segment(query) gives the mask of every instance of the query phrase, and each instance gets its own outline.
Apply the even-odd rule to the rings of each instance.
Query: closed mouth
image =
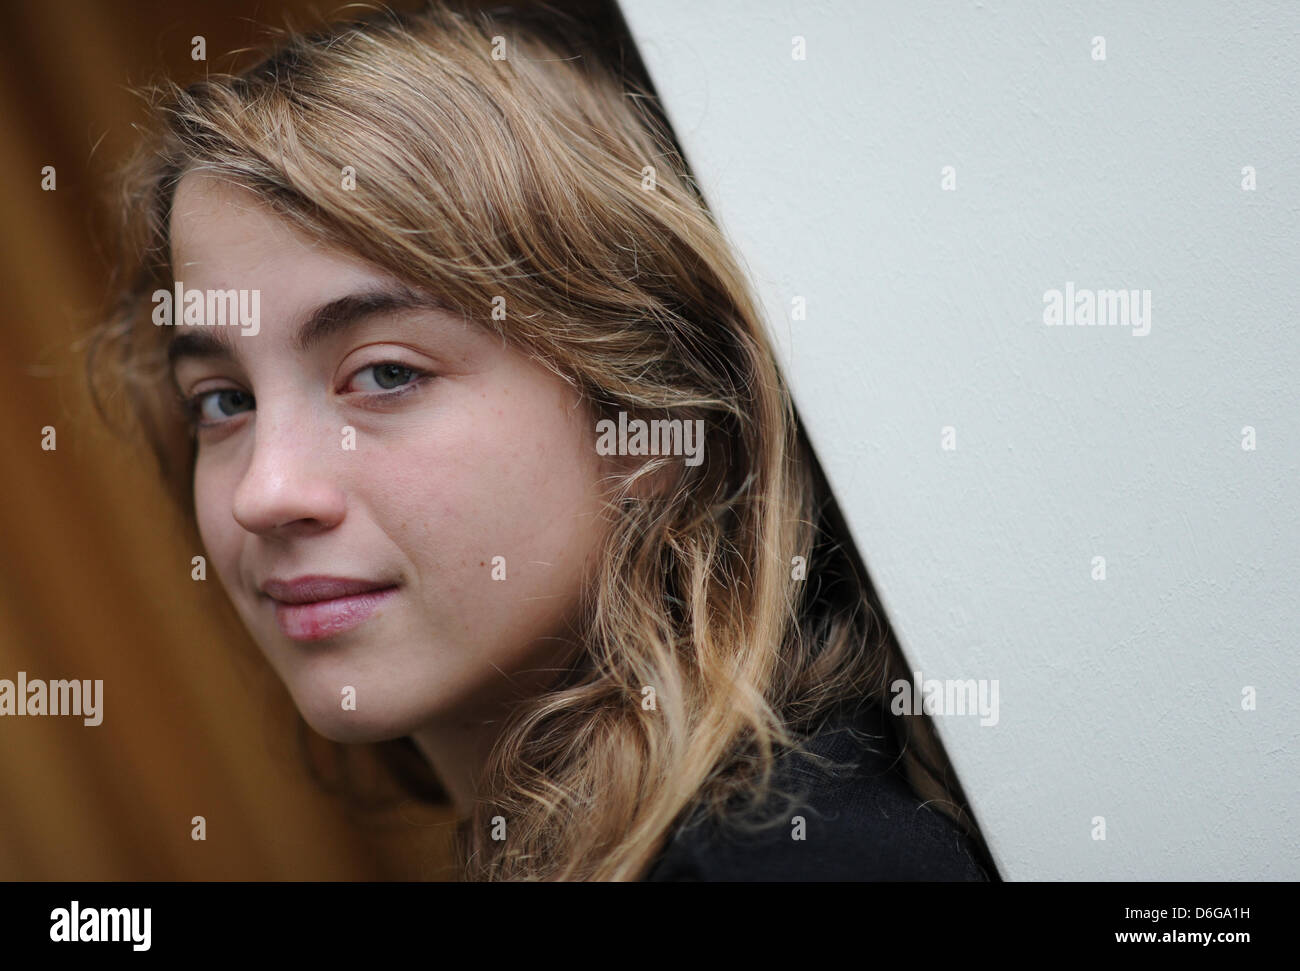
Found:
[[[354,579],[314,576],[288,581],[268,580],[261,589],[274,605],[276,620],[284,634],[294,640],[311,641],[332,637],[359,626],[373,615],[381,603],[389,599],[399,588],[399,584]]]

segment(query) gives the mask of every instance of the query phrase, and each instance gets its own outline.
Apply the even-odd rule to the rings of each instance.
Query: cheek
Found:
[[[450,421],[439,422],[437,431],[399,454],[389,451],[378,459],[384,474],[374,498],[386,507],[387,531],[406,547],[424,582],[439,590],[441,603],[465,606],[457,619],[462,629],[482,630],[483,625],[548,624],[571,605],[579,592],[581,567],[598,539],[598,468],[593,443],[589,449],[580,418],[574,418],[565,395],[550,385],[532,386],[516,381],[507,394],[474,394]]]
[[[233,517],[232,498],[233,483],[227,482],[220,464],[201,455],[195,465],[193,490],[196,519],[200,536],[218,571],[224,574],[231,565],[238,543],[238,525]]]

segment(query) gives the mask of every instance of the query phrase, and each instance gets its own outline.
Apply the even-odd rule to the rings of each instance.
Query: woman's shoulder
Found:
[[[807,744],[808,751],[838,763],[850,763],[854,768],[829,773],[803,758],[782,757],[775,777],[783,791],[792,791],[797,798],[767,811],[761,830],[737,823],[695,819],[676,829],[644,879],[651,881],[975,881],[991,879],[972,843],[950,817],[920,801],[901,774],[878,709],[870,709],[850,723],[821,732]]]

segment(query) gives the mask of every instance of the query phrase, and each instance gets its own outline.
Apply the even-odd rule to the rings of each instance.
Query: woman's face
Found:
[[[194,172],[180,182],[171,216],[172,264],[184,291],[260,290],[258,326],[175,326],[172,336],[175,379],[184,397],[194,400],[200,425],[194,489],[199,527],[211,564],[253,636],[315,730],[339,742],[378,741],[495,711],[504,700],[535,692],[554,677],[573,641],[565,636],[577,608],[585,566],[603,539],[601,478],[592,418],[571,387],[513,347],[450,312],[408,305],[410,295],[385,274],[357,259],[305,239],[243,191]]]

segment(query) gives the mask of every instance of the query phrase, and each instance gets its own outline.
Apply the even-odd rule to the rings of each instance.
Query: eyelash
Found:
[[[371,405],[385,406],[394,400],[422,388],[435,375],[399,361],[385,360],[361,366],[348,377],[348,385],[364,372],[392,365],[411,374],[410,381],[391,390],[372,392],[352,392],[369,400]],[[238,388],[225,387],[210,389],[183,399],[183,408],[191,429],[209,429],[228,424],[237,418],[237,414],[218,421],[206,421],[201,417],[203,404],[209,397],[231,392],[241,392],[249,396],[252,406],[247,411],[255,410],[256,397]]]

